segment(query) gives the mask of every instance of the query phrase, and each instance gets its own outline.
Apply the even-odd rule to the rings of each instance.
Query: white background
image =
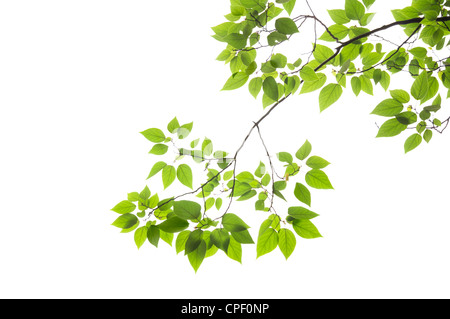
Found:
[[[450,298],[449,283],[450,215],[448,197],[450,134],[435,135],[431,143],[405,155],[402,147],[408,133],[393,139],[375,139],[377,127],[384,120],[368,115],[376,104],[389,95],[377,85],[374,98],[363,93],[356,99],[349,88],[339,102],[320,115],[316,93],[289,98],[262,123],[261,129],[270,150],[295,152],[307,138],[312,142],[314,154],[322,156],[333,164],[326,169],[335,191],[314,191],[312,209],[322,215],[314,220],[324,238],[299,241],[292,256],[286,261],[279,250],[256,260],[255,246],[245,246],[242,265],[220,253],[204,262],[196,275],[186,258],[164,243],[157,249],[148,243],[138,251],[130,234],[121,234],[111,224],[118,215],[109,210],[131,191],[140,191],[156,157],[146,154],[152,145],[138,133],[150,127],[164,128],[175,115],[183,123],[195,121],[191,138],[208,136],[217,148],[234,152],[254,122],[263,114],[260,100],[254,101],[245,88],[229,92],[219,91],[230,74],[228,67],[214,59],[225,46],[212,38],[210,27],[225,21],[223,15],[229,12],[228,1],[119,1],[115,0],[39,1],[0,1],[0,188],[1,204],[0,257],[0,297],[7,298]],[[242,153],[238,169],[253,171],[264,156],[256,136],[252,136]],[[370,27],[382,25],[392,19],[388,9],[405,7],[410,1],[378,1],[370,11],[379,13]],[[251,224],[255,239],[259,223],[265,216],[237,203],[233,210]],[[316,13],[327,24],[332,23],[324,9],[343,8],[344,1],[310,1]],[[153,193],[160,191],[159,176],[147,182]],[[310,48],[287,46],[283,49],[298,53],[307,53]],[[296,14],[309,14],[301,0]],[[392,88],[403,87],[393,79]]]

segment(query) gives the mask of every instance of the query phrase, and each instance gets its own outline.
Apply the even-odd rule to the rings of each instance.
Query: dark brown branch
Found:
[[[371,35],[388,29],[395,26],[406,25],[416,23],[420,23],[424,18],[415,18],[406,20],[398,21],[385,25],[370,31],[359,35],[343,43],[335,49],[335,53],[320,64],[315,70],[316,71],[318,70],[336,57],[344,47],[354,42],[367,37]],[[440,17],[435,20],[439,22],[444,21],[450,21],[450,17],[448,16],[446,17]]]

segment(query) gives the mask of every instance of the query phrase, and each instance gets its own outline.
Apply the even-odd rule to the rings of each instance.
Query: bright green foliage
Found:
[[[165,136],[163,132],[160,129],[156,128],[152,128],[141,132],[142,135],[150,141],[155,143],[159,143],[164,141],[166,137]]]
[[[332,83],[330,83],[321,90],[319,97],[319,101],[320,111],[323,111],[334,103],[339,99],[343,92],[341,85]]]
[[[192,171],[190,167],[186,164],[180,164],[177,169],[177,177],[180,182],[184,185],[192,189],[193,179]]]
[[[138,223],[138,219],[135,215],[128,213],[127,213],[118,217],[112,224],[114,226],[119,228],[126,229],[130,228],[136,224]]]
[[[407,127],[408,126],[400,122],[397,118],[393,118],[383,123],[378,132],[377,137],[390,137],[398,135],[404,131]]]
[[[333,187],[330,182],[326,173],[319,169],[312,169],[306,173],[305,179],[307,184],[312,187],[318,189],[333,189]]]
[[[414,149],[420,145],[422,141],[422,137],[421,135],[416,133],[416,134],[411,135],[406,141],[404,145],[405,153],[406,153]]]
[[[294,194],[297,199],[302,202],[309,206],[311,206],[311,194],[308,188],[302,184],[301,183],[297,183],[294,190]]]
[[[295,23],[292,19],[288,18],[280,18],[276,20],[275,26],[276,30],[281,33],[284,34],[288,35],[293,34],[299,32],[299,31]]]
[[[297,245],[297,240],[323,237],[311,220],[320,215],[312,211],[312,189],[334,189],[325,170],[330,164],[326,159],[312,153],[312,145],[307,139],[302,145],[298,138],[304,133],[301,128],[288,138],[297,145],[295,149],[273,152],[267,148],[259,124],[280,104],[298,94],[301,101],[305,94],[316,92],[318,109],[323,113],[331,107],[339,109],[338,101],[346,92],[357,97],[364,93],[373,98],[367,110],[384,121],[379,127],[376,137],[393,137],[409,132],[404,142],[405,154],[431,141],[434,131],[442,133],[450,123],[450,117],[444,119],[446,108],[444,99],[450,97],[450,59],[447,55],[450,32],[450,1],[412,0],[403,8],[392,10],[387,16],[393,15],[389,24],[373,26],[375,12],[368,12],[376,0],[344,0],[343,7],[327,9],[329,17],[315,17],[312,6],[320,4],[310,1],[311,13],[296,12],[297,0],[230,0],[230,11],[220,23],[212,28],[213,38],[223,44],[216,59],[225,64],[231,72],[224,77],[223,92],[243,88],[262,103],[264,115],[256,121],[238,149],[233,153],[221,152],[210,138],[195,137],[187,139],[193,129],[193,123],[180,123],[176,116],[161,128],[150,128],[140,133],[151,143],[150,153],[159,159],[151,167],[148,177],[150,184],[140,192],[129,192],[126,198],[111,209],[121,215],[112,223],[123,233],[133,233],[135,245],[139,248],[147,242],[158,248],[160,239],[172,246],[174,237],[176,254],[183,252],[196,272],[205,259],[221,251],[229,258],[241,263],[245,245],[256,245],[256,258],[274,251],[278,246],[285,259],[289,259]],[[255,159],[254,166],[245,169],[236,164],[240,158],[240,152],[252,134],[259,137],[268,156]],[[258,233],[253,233],[248,210],[240,212],[238,204],[243,201],[251,202],[259,216],[264,216]],[[310,39],[305,47],[310,51],[297,57],[282,51],[294,40]],[[378,34],[382,31],[388,33],[393,27],[404,31],[404,39],[395,44]],[[314,22],[315,32],[303,32],[303,25]],[[163,189],[158,192],[154,176],[159,174]],[[402,87],[390,88],[395,79]],[[299,101],[299,105],[306,108],[310,104]],[[188,191],[175,191],[177,185]],[[293,108],[292,117],[298,115]],[[280,133],[274,129],[271,134]]]
[[[173,207],[173,213],[179,217],[188,220],[199,221],[199,219],[201,215],[201,208],[200,204],[197,203],[192,201],[182,200],[184,201],[175,201]]]
[[[394,116],[400,113],[403,109],[404,108],[402,103],[395,99],[386,99],[378,104],[376,108],[372,111],[372,115],[373,114],[381,116],[385,116],[389,117]]]
[[[279,165],[262,159],[256,163],[254,172],[248,171],[235,172],[230,167],[237,158],[227,158],[227,152],[214,151],[213,143],[209,138],[195,139],[188,144],[189,149],[177,145],[183,139],[178,137],[179,130],[183,127],[176,118],[170,121],[166,128],[174,138],[161,143],[155,143],[175,147],[175,156],[175,161],[168,160],[160,161],[153,165],[149,178],[161,172],[163,188],[168,189],[176,179],[183,185],[189,187],[191,191],[162,199],[146,185],[141,192],[128,192],[127,199],[116,205],[112,210],[122,215],[112,224],[127,232],[134,232],[135,245],[139,248],[147,242],[158,248],[160,239],[171,245],[175,236],[175,250],[177,254],[183,251],[196,272],[205,259],[214,255],[219,249],[231,259],[242,263],[243,245],[256,244],[257,258],[273,251],[278,247],[286,259],[292,254],[296,246],[296,221],[315,218],[319,215],[301,206],[289,207],[283,216],[278,214],[274,207],[282,202],[287,202],[286,195],[290,192],[302,203],[311,206],[311,192],[306,185],[316,188],[331,188],[328,178],[322,170],[330,164],[326,159],[316,155],[311,156],[312,144],[307,139],[294,155],[286,151],[276,153]],[[257,240],[253,239],[250,226],[236,213],[229,212],[233,199],[237,202],[251,200],[255,202],[255,210],[269,215],[260,228]],[[177,162],[191,159],[198,164],[206,164],[206,179],[197,189],[193,184],[194,170],[186,163]],[[302,167],[310,169],[302,181],[289,183],[297,177]],[[218,217],[208,216],[214,206],[219,213]],[[279,169],[284,170],[281,178],[275,171]],[[223,201],[232,201],[224,206]],[[143,226],[139,227],[140,222],[144,222]],[[223,193],[218,198],[217,193]]]
[[[363,17],[365,13],[365,9],[363,5],[359,1],[355,0],[346,0],[345,3],[345,12],[347,17],[352,20],[361,20]]]
[[[143,226],[137,229],[136,230],[134,234],[134,239],[138,249],[144,244],[147,239],[148,226]]]
[[[171,185],[175,179],[176,177],[176,170],[172,165],[168,165],[164,167],[162,171],[162,178],[163,184],[165,189]]]
[[[279,230],[278,235],[278,246],[285,257],[287,260],[294,250],[296,245],[296,240],[295,236],[292,231],[286,228],[283,228]]]
[[[312,146],[310,142],[307,139],[305,142],[296,153],[295,156],[301,161],[307,158],[310,154],[312,150]]]
[[[116,205],[112,210],[117,213],[122,214],[130,213],[134,211],[136,209],[136,205],[129,201],[130,200],[125,200]]]
[[[312,239],[322,237],[322,236],[319,232],[314,224],[308,219],[295,219],[293,222],[293,227],[295,232],[301,237],[307,239]]]
[[[259,234],[258,238],[257,247],[257,257],[259,257],[266,254],[271,252],[272,251],[277,247],[278,243],[278,233],[272,228],[267,228]]]

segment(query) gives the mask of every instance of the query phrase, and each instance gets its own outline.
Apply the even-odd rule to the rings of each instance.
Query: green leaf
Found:
[[[162,131],[160,129],[156,128],[151,128],[140,133],[145,137],[145,138],[154,143],[159,143],[163,142],[166,138],[166,137]]]
[[[134,234],[134,240],[136,245],[138,249],[144,244],[147,239],[147,235],[148,227],[144,226],[141,227],[137,229],[136,230]]]
[[[293,222],[293,227],[295,232],[301,237],[307,239],[312,239],[322,237],[322,236],[317,229],[313,223],[308,219],[295,219]]]
[[[318,61],[316,62],[322,63],[329,59],[330,57],[334,55],[334,51],[327,46],[316,44],[313,54],[315,59]]]
[[[172,242],[174,237],[174,234],[172,233],[168,233],[161,230],[160,231],[160,238],[165,242],[171,246],[172,246]]]
[[[223,90],[234,90],[239,88],[243,86],[247,81],[249,77],[245,72],[239,72],[237,73],[232,75],[227,81],[222,89]]]
[[[416,134],[411,135],[405,142],[404,147],[405,153],[407,153],[420,145],[422,141],[422,137],[421,135],[416,133]]]
[[[150,154],[159,155],[164,155],[168,150],[168,145],[162,144],[155,144],[149,152]]]
[[[261,180],[261,184],[264,186],[267,186],[270,182],[271,179],[269,174],[267,173],[266,173]]]
[[[395,118],[385,121],[380,128],[376,137],[392,137],[398,135],[402,132],[407,128],[407,125],[401,123]]]
[[[305,178],[306,183],[311,187],[318,189],[333,189],[333,187],[329,180],[327,175],[321,170],[317,169],[313,169],[306,173]]]
[[[277,232],[273,229],[271,228],[267,228],[266,230],[259,234],[257,244],[257,258],[271,252],[272,251],[278,246],[278,236]]]
[[[180,182],[184,185],[192,189],[192,171],[188,164],[181,164],[177,169],[177,177]]]
[[[167,128],[167,130],[171,133],[176,133],[177,129],[181,126],[180,125],[176,117],[175,117],[168,123]]]
[[[139,195],[139,198],[143,200],[145,200],[149,199],[150,195],[151,195],[151,191],[149,190],[148,186],[145,186],[145,187],[141,192]]]
[[[418,118],[417,119],[417,114],[411,111],[405,111],[407,112],[403,112],[397,115],[396,114],[396,118],[401,124],[408,125],[412,124],[416,122]]]
[[[365,67],[370,67],[378,63],[383,58],[384,54],[385,53],[371,52],[362,59],[362,62]]]
[[[359,1],[355,0],[346,0],[345,3],[345,12],[347,17],[352,20],[359,20],[363,18],[365,13],[365,9],[364,7]]]
[[[376,107],[372,112],[371,114],[373,114],[381,116],[385,116],[389,117],[397,115],[403,110],[403,104],[398,101],[399,100],[393,99],[388,99],[384,100],[376,106]]]
[[[427,49],[422,47],[416,47],[411,49],[408,51],[416,57],[420,59],[422,59],[426,57],[428,52],[427,53]]]
[[[254,242],[248,230],[243,230],[245,231],[233,232],[232,231],[231,236],[238,242],[244,244],[254,244]]]
[[[396,90],[390,90],[391,97],[401,103],[407,103],[410,101],[410,97],[409,93],[404,90],[398,89]]]
[[[254,98],[256,99],[262,87],[263,81],[261,77],[255,77],[257,78],[253,78],[249,83],[249,91]]]
[[[226,61],[231,57],[233,56],[234,57],[233,51],[229,50],[230,49],[226,49],[222,51],[221,52],[216,58],[217,61]]]
[[[216,229],[211,233],[210,238],[211,242],[217,247],[227,253],[228,248],[230,240],[230,236],[228,232],[223,229]]]
[[[279,190],[275,190],[273,191],[274,195],[275,195],[284,200],[285,201],[287,201],[280,191]]]
[[[275,31],[269,34],[267,38],[268,43],[270,46],[274,46],[279,44],[287,40],[287,36],[285,34]]]
[[[165,242],[171,246],[172,246],[172,243],[174,235],[173,233],[168,233],[161,230],[160,231],[160,238]]]
[[[276,30],[282,34],[289,35],[299,32],[297,26],[293,20],[289,18],[285,17],[286,18],[280,18],[276,20],[275,25]]]
[[[286,181],[282,180],[284,181],[278,181],[274,182],[273,187],[274,190],[276,190],[280,191],[285,189],[287,185]]]
[[[205,138],[202,144],[202,151],[205,156],[208,156],[212,154],[213,150],[213,145],[211,140],[207,138]]]
[[[373,95],[373,87],[372,82],[368,78],[364,76],[360,76],[359,78],[361,83],[361,90],[366,93],[370,95]]]
[[[201,205],[192,201],[183,200],[179,201],[175,201],[173,206],[173,210],[174,214],[183,219],[190,220],[194,220],[199,221],[201,216]]]
[[[428,87],[427,94],[422,98],[420,102],[422,104],[430,99],[436,95],[437,92],[438,94],[439,88],[439,83],[436,77],[429,77],[428,82]]]
[[[303,161],[305,159],[309,156],[312,150],[312,146],[310,142],[307,139],[305,142],[296,153],[295,155],[298,159]]]
[[[247,43],[248,36],[242,34],[236,33],[232,33],[230,34],[229,34],[224,37],[224,41],[226,42],[233,47],[238,50],[240,50],[246,47]]]
[[[423,136],[423,138],[428,144],[432,138],[433,134],[433,132],[432,131],[427,129],[424,133]]]
[[[188,254],[188,259],[195,272],[197,272],[205,257],[207,248],[206,246],[206,242],[202,240],[200,244],[197,248],[197,249],[192,252]]]
[[[136,205],[130,201],[126,200],[124,201],[122,201],[119,203],[114,207],[111,210],[115,212],[120,214],[124,214],[133,212],[136,208]]]
[[[423,71],[415,80],[411,88],[411,93],[413,97],[417,100],[421,100],[422,99],[427,95],[428,89],[428,76],[426,71]]]
[[[278,245],[281,251],[287,260],[294,250],[296,245],[296,239],[294,234],[289,229],[283,228],[278,232]]]
[[[441,105],[440,104],[438,105],[432,105],[424,107],[424,111],[432,112],[436,112],[440,110],[441,109]]]
[[[176,171],[174,167],[170,165],[168,165],[164,167],[162,171],[162,179],[164,187],[164,189],[165,189],[171,185],[175,179],[176,177]]]
[[[267,219],[265,220],[261,223],[261,224],[258,235],[259,236],[263,233],[268,229],[270,228],[273,222],[273,220],[271,219]]]
[[[134,215],[129,213],[125,213],[117,218],[112,224],[114,226],[123,229],[127,229],[132,227],[139,222],[138,218]]]
[[[287,63],[287,57],[284,55],[279,53],[273,55],[270,61],[271,65],[275,68],[285,68]]]
[[[170,233],[174,233],[182,231],[189,227],[189,223],[187,220],[174,216],[159,224],[158,226],[162,231]]]
[[[324,159],[318,156],[312,156],[307,160],[306,165],[309,166],[310,168],[317,169],[321,169],[327,167],[330,163]]]
[[[352,77],[351,81],[352,91],[354,92],[355,96],[358,96],[361,90],[361,82],[359,78],[357,77]]]
[[[280,152],[276,154],[279,161],[284,162],[291,163],[293,162],[293,158],[292,155],[286,152]]]
[[[360,21],[361,26],[365,26],[369,24],[372,20],[375,15],[375,13],[366,13]]]
[[[289,207],[288,210],[288,214],[294,218],[295,219],[312,219],[318,216],[320,216],[319,215],[303,207],[297,206],[299,207],[295,206],[293,207]]]
[[[304,81],[309,82],[313,82],[318,80],[319,78],[314,70],[310,67],[305,65],[300,71],[300,76]]]
[[[390,83],[390,75],[385,71],[383,71],[381,75],[380,84],[386,92],[389,87]]]
[[[275,101],[277,101],[279,97],[278,90],[278,86],[275,79],[271,76],[268,76],[263,82],[263,90],[266,95],[271,99]]]
[[[177,135],[179,139],[183,139],[187,137],[190,133],[193,127],[193,122],[191,122],[186,124],[185,124],[180,127],[177,131]]]
[[[236,200],[238,201],[244,201],[249,199],[255,196],[258,193],[254,190],[251,190],[245,193]]]
[[[335,39],[341,40],[345,38],[348,34],[349,30],[346,26],[338,24],[336,24],[329,27],[328,26],[328,31],[326,31],[321,35],[319,39],[325,41],[331,42],[335,42],[337,40]],[[330,35],[332,34],[333,36]]]
[[[328,12],[332,20],[337,24],[345,24],[350,22],[350,20],[347,16],[345,12],[345,10],[339,9],[336,9],[332,10],[328,10]]]
[[[201,243],[202,241],[203,231],[199,229],[198,229],[191,232],[188,237],[185,244],[185,254],[188,254],[192,252],[197,249],[197,248]]]
[[[167,211],[171,209],[173,207],[174,203],[173,198],[167,198],[158,202],[157,206],[159,207],[159,210],[163,211]]]
[[[120,233],[129,233],[134,231],[138,228],[140,224],[139,219],[134,225],[128,228],[126,228],[122,229]]]
[[[238,232],[243,231],[249,228],[249,227],[241,218],[236,215],[231,213],[228,213],[223,216],[222,221],[222,222],[224,229],[230,232]]]
[[[191,232],[192,231],[186,230],[184,230],[178,234],[175,245],[177,254],[180,252],[185,250],[185,247],[187,239],[188,239]]]
[[[374,0],[363,0],[363,2],[367,9],[369,9],[371,5],[376,1]]]
[[[239,262],[240,263],[242,263],[241,259],[242,257],[242,248],[241,244],[232,237],[231,236],[227,251],[227,256],[232,259]]]
[[[297,199],[302,202],[309,206],[311,206],[311,196],[310,192],[307,187],[300,183],[296,183],[295,189],[294,190],[294,194]]]
[[[160,162],[155,163],[152,168],[147,178],[148,179],[155,175],[165,167],[168,165],[164,162],[162,161],[158,161]]]
[[[343,92],[341,85],[333,83],[330,83],[322,89],[319,95],[319,104],[321,113],[323,111],[334,103],[339,99]]]
[[[129,202],[134,202],[138,201],[140,197],[139,198],[139,193],[137,192],[130,192],[132,193],[128,193],[127,197]],[[112,210],[114,210],[113,208]]]
[[[249,8],[253,8],[259,6],[259,0],[240,0],[240,2],[244,7]]]
[[[258,178],[262,178],[264,175],[266,171],[266,167],[265,167],[264,163],[260,162],[259,166],[258,167],[255,172],[255,176],[260,177]]]
[[[192,185],[193,181],[192,171],[190,167],[186,164],[180,164],[177,169],[177,177],[180,182],[184,185],[192,189]]]
[[[325,74],[321,73],[316,73],[317,77],[318,75],[318,80],[316,81],[304,82],[301,89],[300,94],[303,94],[312,92],[319,89],[325,84],[327,79]]]
[[[289,1],[285,1],[283,4],[284,9],[286,10],[289,15],[291,15],[293,9],[294,9],[296,2],[296,0],[287,0]]]
[[[158,247],[158,245],[160,237],[160,230],[157,226],[153,225],[150,225],[150,227],[148,227],[147,233],[146,235],[149,242],[156,247]]]

